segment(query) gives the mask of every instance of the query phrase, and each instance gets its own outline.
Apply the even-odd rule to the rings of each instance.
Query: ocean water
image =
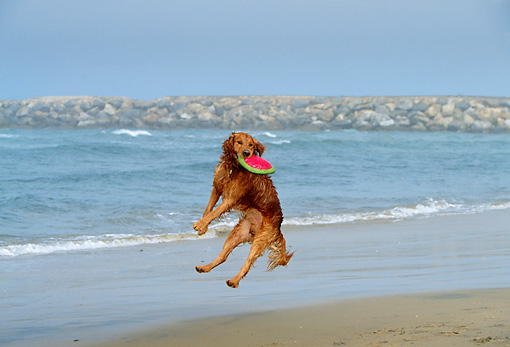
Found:
[[[0,259],[55,253],[65,254],[93,249],[136,246],[144,244],[171,242],[187,239],[197,239],[191,226],[201,215],[209,197],[213,172],[221,152],[221,143],[230,133],[217,130],[147,131],[122,129],[115,130],[60,131],[50,130],[0,130]],[[478,134],[334,131],[328,132],[275,131],[252,133],[256,138],[267,146],[265,157],[278,169],[273,176],[280,197],[284,214],[284,225],[304,225],[418,218],[434,215],[510,208],[510,136]],[[226,231],[236,222],[237,216],[233,214],[215,223],[207,237],[213,237]]]
[[[491,220],[487,214],[510,211],[510,136],[502,135],[436,133],[331,131],[321,132],[292,131],[250,132],[267,147],[264,157],[277,168],[273,176],[284,214],[284,233],[292,252],[294,243],[300,244],[289,267],[262,274],[264,266],[253,269],[237,291],[226,287],[224,281],[237,273],[246,256],[235,252],[226,263],[209,274],[196,274],[194,265],[215,259],[225,236],[238,219],[235,212],[212,224],[207,235],[198,238],[191,225],[200,218],[209,199],[213,171],[229,131],[215,130],[148,131],[142,130],[0,130],[0,311],[0,345],[56,345],[54,340],[71,342],[97,335],[98,330],[138,329],[145,324],[191,319],[205,315],[240,313],[295,304],[309,300],[416,291],[508,285],[509,234],[502,225],[487,225],[486,235],[475,228],[466,233],[442,221],[452,215],[471,222]],[[336,245],[324,245],[312,235],[317,228],[340,234]],[[430,229],[418,233],[413,223],[430,220]],[[389,223],[396,226],[396,231],[383,229]],[[356,235],[351,232],[352,226],[358,226]]]

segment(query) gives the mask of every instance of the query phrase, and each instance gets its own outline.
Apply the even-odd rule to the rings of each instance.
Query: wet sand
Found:
[[[354,299],[309,306],[302,308],[272,311],[254,314],[228,316],[188,322],[162,327],[140,334],[121,339],[101,346],[285,346],[474,346],[478,345],[499,346],[510,346],[510,289],[460,291]]]
[[[205,303],[200,296],[192,296],[211,317],[193,319],[152,328],[140,333],[117,335],[102,346],[332,346],[336,345],[357,346],[469,346],[473,345],[510,346],[510,233],[508,229],[509,211],[497,210],[477,214],[445,216],[388,223],[368,223],[294,228],[287,228],[286,236],[296,253],[289,266],[269,273],[258,270],[242,281],[240,288],[235,290],[211,284],[205,285],[202,296],[216,298],[220,292],[227,296],[224,300]],[[200,274],[199,279],[205,281],[210,276],[224,284],[223,277],[234,274],[238,267],[231,264],[217,274]],[[243,257],[228,261],[242,263]]]
[[[510,234],[508,226],[510,210],[491,210],[483,213],[443,216],[394,222],[368,221],[364,223],[295,227],[285,226],[284,233],[291,251],[297,251],[288,266],[265,272],[266,257],[261,257],[237,290],[224,284],[237,273],[246,259],[249,247],[238,248],[226,262],[208,274],[198,274],[193,267],[212,261],[220,251],[226,236],[196,241],[186,241],[92,252],[88,254],[73,253],[66,256],[67,261],[63,263],[60,256],[27,257],[17,264],[6,263],[3,296],[14,304],[3,306],[0,318],[0,344],[10,346],[88,346],[100,343],[110,346],[122,345],[183,346],[259,346],[270,345],[329,346],[333,345],[362,346],[450,346],[465,346],[487,343],[491,346],[506,346],[510,344],[510,290],[510,282]],[[31,279],[24,287],[9,288],[9,283],[22,283],[23,278]]]

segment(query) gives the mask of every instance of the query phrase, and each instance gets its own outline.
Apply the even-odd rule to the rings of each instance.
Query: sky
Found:
[[[144,100],[173,96],[218,95],[394,96],[399,95],[455,95],[510,96],[510,0],[191,0],[0,0],[0,100],[20,100],[33,97],[52,96],[122,96]]]

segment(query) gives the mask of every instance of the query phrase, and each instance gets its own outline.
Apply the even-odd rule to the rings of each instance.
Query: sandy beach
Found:
[[[187,322],[159,328],[100,346],[282,346],[474,346],[478,345],[499,346],[510,346],[510,289],[494,289],[490,290],[456,291],[427,294],[403,295],[347,300],[295,309],[271,311],[257,314],[237,315]]]
[[[492,211],[480,214],[446,216],[393,223],[371,223],[351,225],[298,228],[287,233],[289,241],[297,251],[294,263],[287,268],[268,273],[259,270],[242,282],[239,290],[221,289],[216,286],[205,286],[205,290],[218,290],[231,297],[219,305],[203,303],[203,310],[216,317],[196,319],[154,327],[143,332],[120,335],[103,342],[102,346],[283,346],[287,345],[306,346],[468,346],[475,345],[510,346],[510,290],[507,286],[509,279],[506,261],[508,248],[506,226],[509,211]],[[262,290],[257,294],[249,290],[254,286]]]
[[[88,256],[78,253],[68,256],[66,266],[62,266],[59,255],[23,259],[21,263],[7,263],[4,296],[15,301],[16,305],[6,306],[0,320],[1,344],[8,346],[224,346],[263,346],[286,345],[309,346],[469,346],[473,345],[510,346],[510,235],[508,231],[509,209],[393,221],[375,221],[313,226],[285,226],[284,231],[290,251],[297,251],[288,266],[265,272],[266,258],[260,258],[238,289],[227,288],[225,281],[235,275],[246,258],[249,249],[246,245],[235,251],[224,264],[207,274],[197,274],[193,266],[213,260],[221,248],[226,236],[194,241],[185,241],[95,252]],[[32,285],[10,288],[15,278],[30,278]]]

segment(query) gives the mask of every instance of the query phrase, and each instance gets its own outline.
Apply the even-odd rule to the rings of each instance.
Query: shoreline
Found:
[[[121,343],[149,340],[139,344],[159,345],[151,339],[163,338],[162,346],[178,336],[183,345],[200,345],[199,336],[196,327],[200,326],[206,340],[222,341],[220,345],[228,345],[217,332],[225,328],[224,334],[232,337],[231,345],[251,346],[281,344],[311,346],[331,345],[336,342],[356,346],[355,332],[366,337],[384,336],[383,342],[403,335],[412,340],[428,324],[443,324],[439,332],[427,326],[428,339],[444,331],[455,331],[456,326],[466,327],[448,336],[504,339],[500,329],[510,328],[504,321],[501,326],[476,326],[477,322],[464,321],[473,315],[505,315],[507,324],[510,320],[509,310],[493,302],[510,302],[510,293],[508,289],[509,279],[508,265],[510,261],[508,223],[510,210],[504,209],[471,214],[438,216],[397,221],[377,221],[310,226],[287,226],[282,229],[290,251],[297,251],[286,267],[265,272],[267,257],[260,258],[237,290],[228,288],[224,282],[237,273],[249,251],[248,245],[235,250],[225,263],[207,274],[197,274],[193,266],[215,259],[227,235],[209,239],[148,245],[137,247],[69,254],[64,257],[60,254],[21,258],[16,262],[4,261],[6,275],[4,298],[17,304],[6,307],[0,321],[0,343],[10,346],[85,346],[101,343],[112,346]],[[419,310],[430,306],[436,309],[417,315],[429,320],[409,325],[398,317],[409,317],[411,307]],[[336,333],[339,327],[331,322],[353,323],[354,315],[360,315],[356,324],[343,334]],[[263,336],[265,340],[253,340],[253,328],[257,323],[262,331],[274,332]],[[455,304],[454,300],[439,300],[442,294],[451,299],[467,299],[447,310],[446,303]],[[312,323],[303,331],[294,329],[297,323]],[[376,316],[374,309],[385,305],[388,310]],[[491,340],[491,345],[506,346],[510,341],[499,342]],[[342,305],[351,305],[351,314],[339,315],[346,310]],[[473,298],[484,303],[477,306],[469,306]],[[460,322],[455,316],[446,319],[453,312],[458,312]],[[319,330],[316,340],[306,340]],[[21,287],[9,283],[33,283]],[[337,314],[327,310],[338,305]],[[282,323],[289,324],[283,331],[278,330]],[[175,327],[184,334],[175,335]],[[319,340],[320,335],[331,339]],[[387,318],[392,325],[383,324]]]
[[[361,346],[474,346],[490,342],[490,346],[510,346],[510,288],[395,295],[342,300],[296,308],[238,315],[231,315],[190,321],[159,327],[135,334],[117,338],[112,342],[106,342],[92,345],[99,347],[145,346],[291,346],[330,346],[334,345]]]
[[[327,346],[336,345],[359,346],[452,346],[476,345],[487,342],[495,346],[510,346],[510,291],[507,287],[503,269],[506,260],[498,258],[502,246],[492,242],[506,242],[506,222],[510,212],[506,210],[494,210],[476,214],[439,216],[395,222],[386,221],[328,225],[285,227],[284,232],[291,251],[296,250],[294,263],[269,273],[256,269],[255,274],[241,281],[241,288],[224,293],[231,298],[218,305],[206,304],[202,309],[216,312],[208,317],[196,318],[157,326],[127,335],[118,335],[96,346],[114,347],[151,345],[156,346],[287,346]],[[236,266],[230,262],[228,272],[215,277],[218,281],[228,275]],[[223,305],[234,305],[238,308],[233,311]],[[246,296],[254,293],[250,287],[258,288],[254,297]],[[489,276],[500,277],[496,282],[489,280]],[[280,287],[280,292],[274,293],[275,285]],[[492,231],[483,235],[486,226]],[[259,268],[266,266],[260,258]],[[498,276],[497,266],[503,270]],[[264,297],[264,290],[271,294]],[[270,282],[263,281],[270,276]]]

